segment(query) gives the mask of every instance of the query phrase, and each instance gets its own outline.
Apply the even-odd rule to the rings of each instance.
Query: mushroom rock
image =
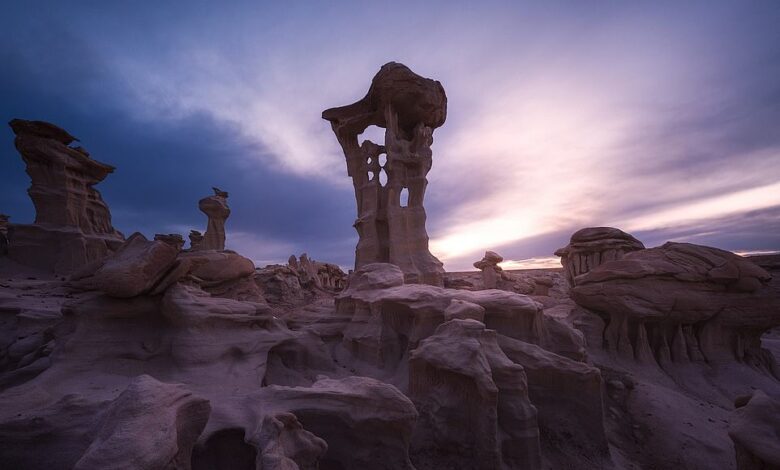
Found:
[[[161,383],[149,376],[143,375],[134,379],[125,390],[109,406],[101,422],[95,439],[73,468],[78,470],[99,468],[126,469],[189,469],[192,449],[208,421],[211,409],[208,401],[195,395],[181,385]]]
[[[746,259],[727,251],[691,244],[670,242],[660,247],[632,252],[621,259],[607,262],[578,277],[571,294],[577,304],[601,315],[607,323],[604,333],[604,341],[609,349],[624,356],[651,359],[650,348],[658,360],[667,364],[682,363],[701,357],[709,363],[738,360],[776,377],[780,375],[772,355],[761,347],[760,335],[780,324],[780,295],[769,286],[771,277],[765,270]]]
[[[155,234],[154,240],[161,241],[170,245],[177,249],[178,252],[183,248],[184,242],[183,236],[179,234]]]
[[[359,235],[355,260],[355,269],[371,263],[391,263],[400,267],[408,282],[443,285],[443,264],[429,252],[429,237],[425,229],[426,215],[423,203],[427,182],[426,176],[432,165],[432,132],[445,122],[447,100],[444,90],[439,82],[419,76],[402,64],[391,62],[384,65],[375,76],[365,97],[353,104],[323,111],[322,118],[329,121],[346,157],[348,175],[352,178],[357,204],[357,218],[354,225]],[[385,128],[385,141],[382,145],[366,140],[360,145],[357,137],[372,125]],[[386,156],[386,163],[382,166],[381,155]],[[382,183],[381,172],[386,176],[386,183]]]
[[[193,251],[201,249],[201,246],[203,241],[203,237],[202,233],[196,230],[191,230],[189,235],[190,245],[190,250],[194,250]]]
[[[206,232],[198,249],[209,250],[224,250],[225,246],[225,222],[230,214],[230,210],[227,204],[228,193],[216,188],[212,188],[215,194],[204,198],[199,201],[199,209],[208,216],[208,223]]]
[[[564,274],[570,285],[576,285],[576,277],[587,272],[608,261],[622,259],[627,253],[644,249],[644,245],[631,235],[616,228],[608,227],[591,227],[579,230],[572,235],[568,245],[555,251],[555,255],[561,257],[561,263],[564,268]]]
[[[523,367],[511,361],[498,346],[495,331],[487,330],[479,321],[454,319],[440,325],[432,336],[425,339],[409,355],[409,393],[420,414],[419,423],[415,429],[414,452],[426,456],[437,468],[510,469],[541,469],[540,443],[536,409],[529,400],[527,382]]]
[[[84,148],[70,146],[76,139],[61,128],[45,122],[14,119],[9,124],[16,135],[15,145],[26,165],[26,171],[33,182],[27,191],[36,209],[35,224],[12,224],[9,233],[9,256],[19,263],[57,273],[68,273],[88,263],[103,258],[119,246],[125,238],[111,224],[111,215],[108,207],[94,186],[114,171],[114,167],[92,159]]]
[[[740,406],[733,412],[729,422],[729,429],[728,433],[734,443],[738,470],[759,470],[780,469],[780,402],[767,396],[763,391],[757,390],[745,405]]]
[[[483,287],[485,289],[494,289],[498,288],[504,274],[502,268],[498,264],[503,261],[503,257],[492,251],[486,251],[484,256],[481,260],[474,263],[473,266],[482,271]]]

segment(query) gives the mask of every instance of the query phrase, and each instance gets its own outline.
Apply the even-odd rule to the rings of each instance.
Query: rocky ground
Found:
[[[125,245],[137,245],[135,250],[122,250],[92,272],[68,277],[45,275],[0,257],[0,366],[0,460],[5,468],[193,468],[197,469],[496,468],[772,468],[737,466],[738,459],[763,465],[778,456],[771,439],[778,429],[777,401],[780,395],[776,361],[780,332],[769,328],[755,344],[756,332],[778,320],[775,299],[766,297],[757,308],[749,299],[777,287],[774,279],[759,291],[722,292],[714,318],[699,305],[675,305],[661,323],[680,315],[680,332],[691,322],[698,349],[690,339],[682,349],[673,328],[653,326],[654,315],[640,308],[647,285],[631,290],[637,279],[597,280],[601,292],[619,287],[621,302],[646,315],[647,352],[638,336],[618,332],[615,340],[609,325],[627,310],[589,309],[574,302],[561,270],[508,271],[517,288],[481,290],[480,272],[447,274],[448,288],[405,283],[400,269],[388,264],[371,264],[355,273],[341,292],[323,287],[290,265],[247,270],[245,258],[228,251],[181,252],[164,243],[132,236]],[[715,319],[743,336],[721,333],[705,341],[705,324]],[[727,259],[737,267],[731,283],[749,283],[750,271],[738,260]],[[680,286],[677,280],[665,289],[670,297],[675,287],[688,289],[679,299],[692,297],[706,282]],[[722,313],[736,307],[739,320],[731,321]],[[590,293],[580,304],[599,301]],[[774,259],[761,263],[772,271]]]

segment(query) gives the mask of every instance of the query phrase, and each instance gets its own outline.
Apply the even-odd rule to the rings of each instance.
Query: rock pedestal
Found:
[[[208,218],[208,222],[207,229],[198,249],[209,250],[225,250],[225,222],[230,214],[230,210],[227,204],[228,193],[220,190],[217,188],[213,188],[215,195],[200,199],[199,204],[200,210],[206,214]]]
[[[353,180],[358,216],[354,225],[359,235],[355,263],[356,270],[367,264],[381,262],[395,264],[401,268],[408,282],[442,285],[443,266],[441,262],[430,253],[428,246],[429,239],[425,228],[426,214],[423,203],[427,181],[426,176],[432,165],[432,132],[445,122],[447,99],[440,82],[421,77],[402,64],[391,62],[382,67],[373,79],[367,95],[357,103],[324,111],[322,117],[329,121],[346,157],[348,174]],[[385,144],[380,145],[368,140],[359,143],[358,136],[373,125],[385,128]],[[386,163],[382,164],[381,155],[386,155]],[[381,182],[386,175],[386,183]]]
[[[644,245],[631,235],[616,228],[608,227],[592,227],[579,230],[572,235],[568,245],[555,251],[555,255],[561,257],[561,263],[564,268],[564,273],[571,286],[576,285],[576,277],[588,272],[601,264],[609,261],[622,259],[627,253],[644,249]]]
[[[93,261],[103,258],[121,244],[124,238],[111,224],[111,215],[108,207],[94,186],[114,171],[114,167],[94,160],[84,148],[70,146],[76,139],[61,128],[45,122],[14,119],[9,124],[16,135],[15,145],[26,164],[26,171],[31,178],[32,184],[28,191],[36,210],[35,223],[27,225],[13,224],[9,230],[9,256],[19,263],[58,273],[66,273]]]
[[[473,266],[482,271],[483,288],[488,289],[493,289],[497,288],[502,276],[502,268],[497,265],[503,261],[503,257],[492,251],[486,251],[483,259],[474,263]]]

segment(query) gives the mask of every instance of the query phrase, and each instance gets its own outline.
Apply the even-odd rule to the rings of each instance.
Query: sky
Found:
[[[630,232],[651,247],[673,239],[743,252],[780,251],[780,1],[666,2],[205,2],[4,1],[0,23],[0,119],[25,118],[53,122],[77,137],[93,157],[118,169],[97,187],[111,208],[114,226],[125,233],[188,233],[190,229],[205,230],[206,220],[196,204],[216,186],[230,193],[227,245],[261,265],[284,261],[294,253],[351,267],[356,243],[354,194],[341,150],[321,111],[362,99],[380,65],[390,61],[402,62],[420,75],[441,81],[448,96],[448,121],[434,132],[433,161],[426,198],[431,251],[451,270],[466,270],[489,249],[502,254],[510,267],[549,265],[554,250],[566,244],[571,233],[585,226],[614,226]],[[0,210],[17,223],[31,223],[35,212],[26,193],[29,182],[9,128],[0,129]]]

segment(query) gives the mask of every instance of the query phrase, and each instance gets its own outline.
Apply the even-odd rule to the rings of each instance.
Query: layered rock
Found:
[[[321,378],[309,387],[293,387],[271,386],[264,388],[251,398],[266,405],[269,410],[287,411],[294,414],[306,430],[310,431],[327,442],[328,449],[320,461],[323,468],[355,468],[396,470],[413,469],[409,456],[409,443],[418,414],[412,402],[393,386],[368,377],[349,377],[342,379]]]
[[[492,251],[486,251],[484,257],[480,260],[474,263],[473,266],[482,272],[483,289],[493,289],[506,287],[506,284],[512,282],[511,278],[508,276],[498,264],[503,261],[503,257]]]
[[[227,204],[228,193],[217,188],[213,188],[215,194],[204,198],[199,201],[199,208],[208,218],[208,223],[206,231],[201,242],[198,244],[197,249],[208,250],[225,250],[225,222],[230,214],[230,210]]]
[[[149,376],[138,376],[110,405],[98,429],[96,438],[73,468],[80,470],[104,468],[135,470],[178,469],[189,469],[192,450],[198,437],[206,425],[211,409],[208,401],[194,395],[182,386],[161,383]]]
[[[497,344],[495,331],[487,330],[479,321],[454,319],[439,326],[433,335],[423,340],[409,355],[409,393],[420,414],[420,421],[415,430],[414,450],[428,457],[438,468],[507,469],[540,469],[541,463],[536,409],[529,400],[526,378],[523,367],[508,359]]]
[[[660,247],[630,253],[620,260],[605,263],[577,278],[577,285],[572,290],[572,297],[579,305],[601,314],[607,323],[604,333],[605,346],[610,350],[643,362],[680,363],[705,360],[711,362],[740,360],[777,377],[778,373],[773,357],[761,348],[760,337],[766,330],[780,325],[780,297],[768,285],[771,278],[767,272],[744,258],[723,250],[690,244],[670,242]]]
[[[754,393],[747,403],[740,406],[732,413],[729,424],[729,435],[734,443],[738,470],[759,470],[780,469],[780,401],[772,399],[760,390]]]
[[[336,298],[336,313],[350,320],[343,332],[343,346],[357,357],[386,370],[394,370],[404,356],[425,338],[433,334],[437,327],[448,319],[462,317],[483,318],[486,326],[506,336],[533,343],[578,359],[584,357],[584,347],[581,335],[555,319],[544,315],[540,304],[524,295],[498,290],[467,291],[404,283],[404,275],[397,266],[376,263],[367,265],[355,272],[347,289]],[[458,301],[467,302],[466,308],[458,305]],[[456,313],[460,309],[471,313]]]
[[[628,253],[644,249],[644,245],[631,235],[616,228],[608,227],[591,227],[579,230],[572,235],[569,243],[566,247],[556,250],[555,255],[561,257],[561,263],[564,268],[565,275],[571,286],[577,283],[576,277],[586,273],[605,262],[622,259]]]
[[[184,244],[184,240],[181,234],[155,234],[154,240],[161,241],[170,245],[177,249],[177,251],[181,251]]]
[[[32,184],[28,191],[36,210],[35,224],[13,224],[10,229],[9,256],[19,263],[58,273],[67,273],[96,260],[103,258],[121,244],[123,237],[111,224],[110,211],[99,193],[93,186],[101,181],[114,171],[114,167],[94,160],[84,148],[70,146],[76,139],[64,130],[46,122],[15,119],[9,123],[16,136],[15,145],[26,165],[26,171],[31,178]]]
[[[445,122],[447,99],[440,82],[421,77],[402,64],[391,62],[382,67],[373,79],[367,95],[353,104],[324,111],[322,117],[330,122],[346,157],[348,174],[352,178],[357,204],[358,217],[354,225],[359,235],[355,261],[356,269],[370,263],[385,262],[399,266],[409,282],[415,282],[442,285],[443,265],[430,252],[428,246],[429,239],[425,228],[426,214],[423,203],[427,182],[426,176],[432,165],[432,132]],[[379,145],[366,139],[361,145],[357,137],[372,125],[385,128],[385,145]],[[379,158],[386,155],[386,162],[383,166]],[[381,182],[381,172],[386,176],[386,183]]]
[[[298,259],[292,254],[288,260],[288,266],[299,279],[303,286],[313,285],[314,287],[331,291],[340,291],[346,286],[347,276],[339,267],[333,264],[320,262],[310,259],[306,253],[302,253]]]
[[[191,230],[188,237],[190,241],[190,250],[194,250],[193,251],[201,249],[203,241],[203,234],[196,230]]]

